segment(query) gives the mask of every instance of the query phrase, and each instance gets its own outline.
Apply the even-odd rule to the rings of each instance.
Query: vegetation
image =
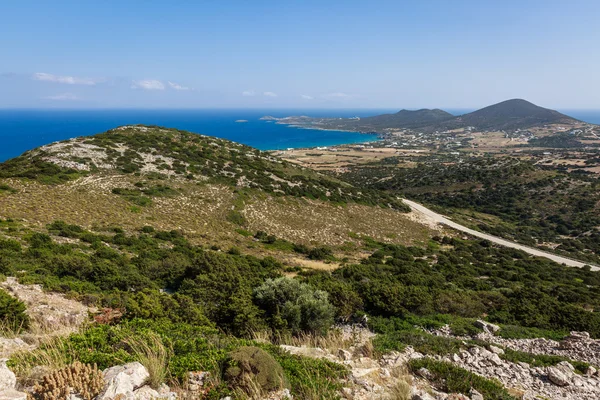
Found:
[[[487,379],[446,362],[438,361],[429,358],[413,359],[409,363],[411,369],[415,372],[422,368],[426,368],[433,376],[436,384],[440,387],[450,392],[460,393],[468,395],[472,387],[483,395],[485,399],[496,400],[516,400],[516,398],[510,395],[500,382]]]
[[[542,166],[529,161],[508,157],[493,158],[474,158],[451,164],[427,161],[414,168],[397,168],[392,164],[381,163],[364,168],[356,168],[342,177],[366,187],[398,193],[437,208],[443,214],[450,214],[476,229],[534,246],[555,243],[553,250],[585,261],[600,262],[600,215],[596,209],[600,196],[598,180],[585,174],[550,166]]]

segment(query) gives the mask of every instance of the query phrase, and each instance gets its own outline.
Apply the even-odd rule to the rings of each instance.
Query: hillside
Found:
[[[433,393],[436,398],[451,398],[443,393],[482,394],[485,399],[514,400],[525,390],[547,398],[592,399],[598,395],[594,365],[600,364],[598,353],[577,348],[600,349],[600,342],[584,334],[567,335],[569,331],[587,331],[594,338],[600,337],[600,274],[585,268],[569,268],[513,249],[497,247],[488,242],[458,238],[439,227],[426,227],[398,206],[396,193],[369,184],[382,166],[367,165],[368,174],[352,184],[293,165],[249,147],[193,133],[157,127],[126,126],[97,135],[46,145],[0,165],[0,268],[11,294],[0,291],[0,320],[11,339],[2,338],[19,390],[32,392],[40,400],[50,372],[66,380],[83,369],[78,362],[87,364],[94,378],[93,395],[111,389],[110,369],[135,369],[146,377],[122,393],[131,396],[158,391],[171,398],[219,399],[224,397],[281,400],[290,397],[309,400],[349,398],[409,398]],[[94,313],[88,320],[53,306],[46,319],[40,317],[48,297],[35,284],[52,293],[51,302]],[[576,350],[545,339],[533,349],[530,337],[576,340]],[[457,180],[423,168],[428,185]],[[495,181],[495,165],[465,179]],[[529,171],[530,166],[508,165],[501,177]],[[571,386],[547,383],[557,370]],[[408,180],[397,176],[386,185],[395,190]]]
[[[553,110],[540,107],[525,100],[519,99],[511,99],[478,110],[435,125],[434,127],[440,129],[442,128],[449,129],[461,128],[470,126],[474,127],[478,130],[507,130],[526,129],[531,127],[552,124],[578,122],[573,118]]]
[[[439,109],[403,110],[393,114],[385,114],[360,118],[330,118],[290,117],[278,119],[278,123],[289,124],[306,127],[315,127],[323,129],[336,129],[366,132],[387,133],[394,130],[409,129],[428,133],[472,127],[479,131],[488,130],[504,130],[511,131],[553,124],[572,124],[580,121],[556,111],[540,107],[522,99],[512,99],[495,104],[464,115],[456,116]]]

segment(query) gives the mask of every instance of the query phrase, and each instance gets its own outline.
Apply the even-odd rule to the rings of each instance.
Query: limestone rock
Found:
[[[14,373],[7,367],[6,362],[9,360],[5,359],[0,359],[0,391],[10,389],[14,389],[16,386],[16,377]]]
[[[482,320],[478,320],[473,324],[477,327],[487,332],[494,333],[498,332],[501,328],[499,326]]]
[[[340,349],[338,353],[339,358],[344,361],[347,361],[352,359],[352,355],[349,351],[342,349]]]
[[[120,395],[130,395],[136,389],[141,387],[148,378],[149,374],[145,367],[138,362],[133,362],[121,366],[117,366],[109,368],[104,371],[105,387],[103,393],[98,398],[98,400],[108,400]]]
[[[27,400],[27,394],[23,392],[18,391],[14,389],[7,389],[0,391],[0,400]]]
[[[558,386],[566,386],[570,384],[570,382],[567,375],[560,369],[556,367],[548,367],[547,370],[548,377],[551,382]]]
[[[472,400],[484,400],[484,398],[482,394],[476,390],[472,388],[470,393],[471,399]]]
[[[157,391],[153,389],[149,386],[143,386],[133,392],[133,396],[134,400],[153,400],[162,397]]]

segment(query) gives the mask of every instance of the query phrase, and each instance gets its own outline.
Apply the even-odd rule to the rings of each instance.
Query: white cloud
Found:
[[[58,95],[48,96],[47,96],[43,98],[49,100],[64,101],[72,101],[79,100],[78,96],[72,93],[63,93]]]
[[[85,85],[92,86],[104,80],[100,79],[84,78],[69,76],[59,76],[47,73],[34,73],[32,77],[34,80],[52,82],[65,84],[76,85]]]
[[[247,90],[242,92],[242,96],[251,97],[251,96],[255,96],[255,94],[256,94],[254,90]]]
[[[132,81],[132,85],[131,88],[134,89],[155,90],[164,90],[165,86],[161,81],[157,80],[141,80],[137,81]]]
[[[301,94],[301,98],[307,100],[312,100],[315,98],[313,97],[312,96],[303,94],[302,96]]]
[[[268,92],[264,92],[263,95],[269,97],[277,97],[278,95],[276,93],[267,91]]]
[[[179,85],[179,84],[169,81],[168,80],[168,84],[172,89],[180,91],[183,91],[194,90],[189,87]]]
[[[334,93],[330,93],[323,96],[323,97],[330,98],[345,98],[352,97],[351,95],[341,92],[336,92]]]

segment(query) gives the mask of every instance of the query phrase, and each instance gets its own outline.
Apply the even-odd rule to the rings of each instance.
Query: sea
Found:
[[[298,128],[259,119],[264,116],[282,117],[304,115],[315,117],[363,117],[393,112],[398,110],[384,109],[305,110],[299,109],[255,110],[213,109],[191,110],[142,110],[130,109],[108,110],[66,110],[0,109],[0,162],[18,156],[26,151],[52,142],[96,134],[121,125],[139,124],[154,125],[180,129],[235,141],[263,150],[281,150],[289,148],[321,147],[343,144],[361,143],[378,140],[376,135],[347,132]],[[567,110],[567,114],[587,122],[600,124],[600,111],[585,111]],[[449,110],[453,114],[457,115],[470,110]]]

